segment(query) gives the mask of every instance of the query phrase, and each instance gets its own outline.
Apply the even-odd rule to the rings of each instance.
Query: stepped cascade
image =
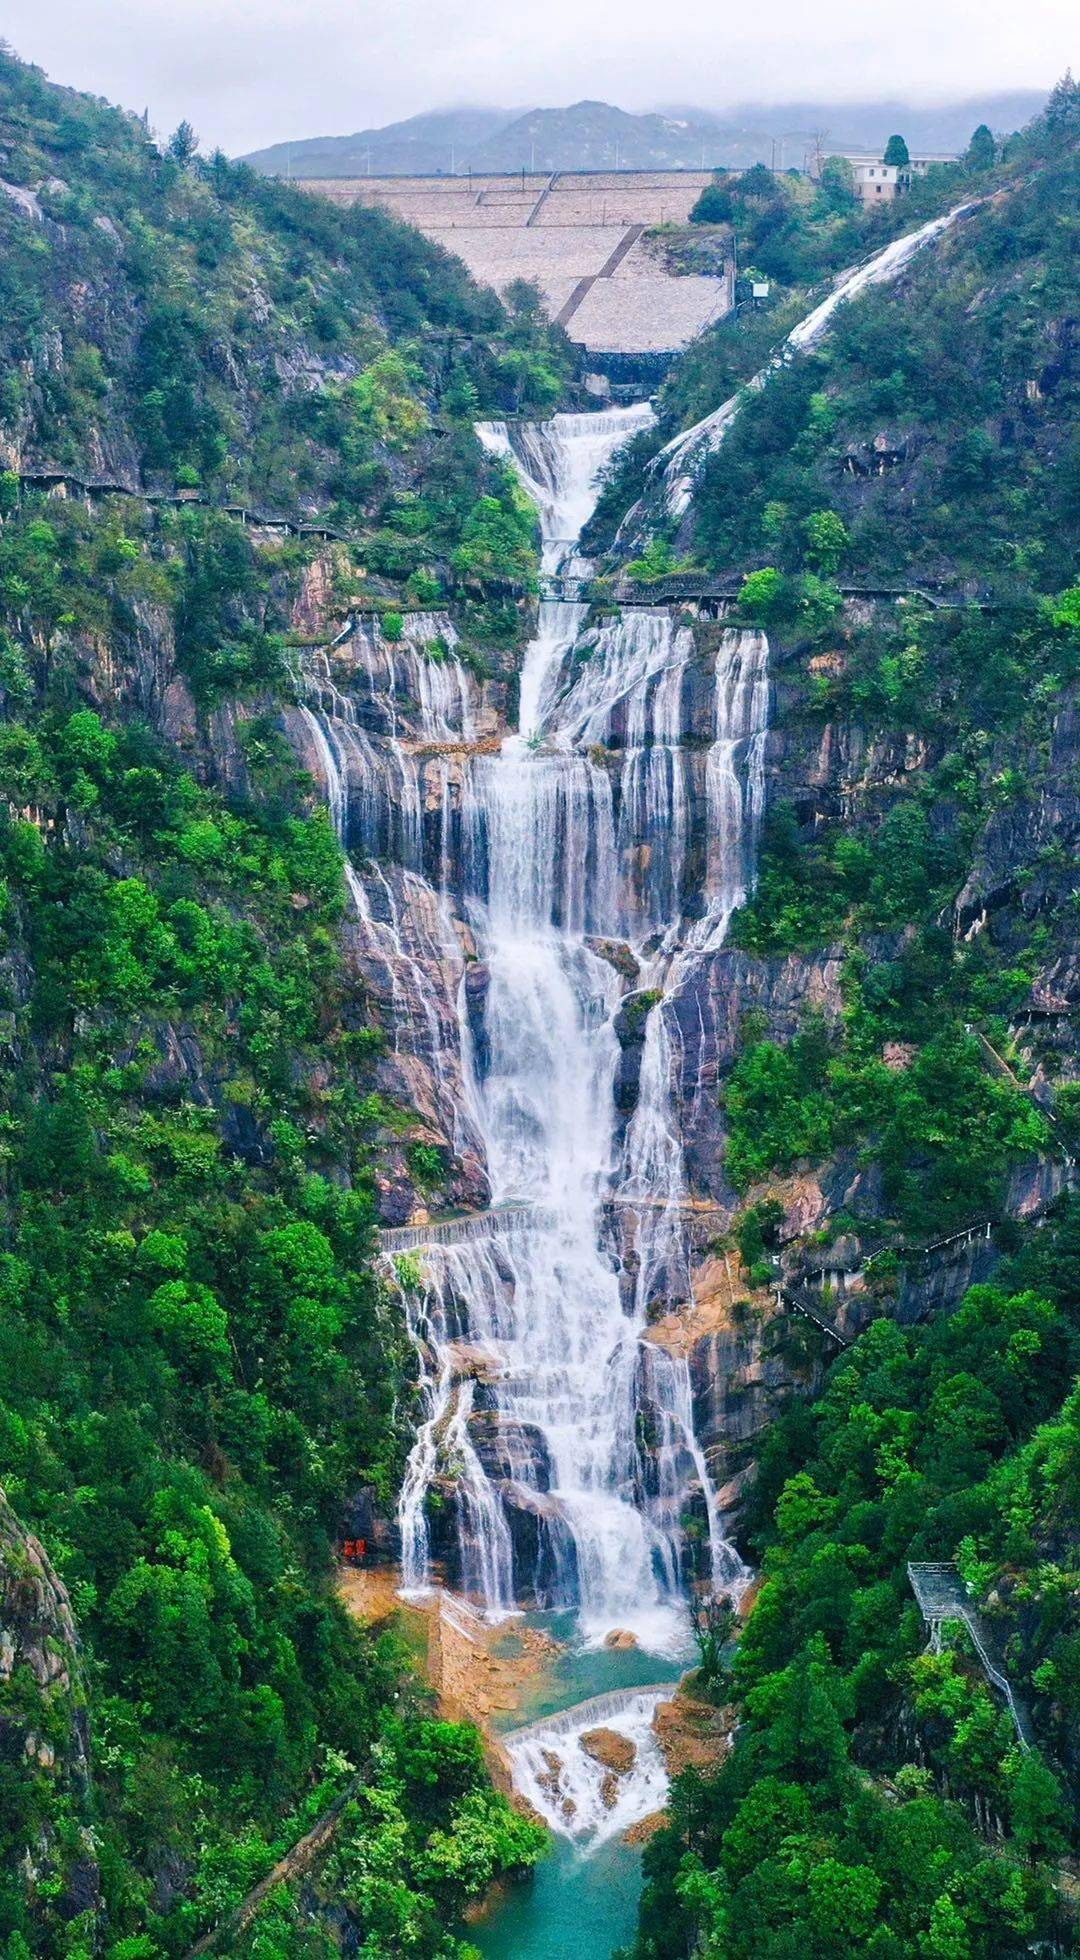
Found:
[[[619,1691],[596,1697],[503,1738],[517,1790],[563,1835],[591,1850],[657,1811],[663,1804],[669,1780],[653,1727],[657,1706],[670,1698],[671,1684]],[[629,1768],[613,1775],[582,1745],[582,1738],[599,1727],[624,1740]]]
[[[420,1361],[424,1412],[399,1500],[404,1587],[422,1591],[437,1560],[453,1584],[495,1616],[525,1603],[574,1610],[586,1642],[626,1628],[652,1651],[673,1650],[684,1635],[688,1514],[697,1514],[715,1586],[736,1591],[746,1575],[728,1542],[694,1427],[687,1362],[646,1337],[650,1307],[688,1298],[684,1168],[673,1089],[674,998],[693,961],[715,947],[753,872],[768,701],[767,646],[761,634],[725,632],[706,650],[666,612],[635,609],[590,628],[584,603],[544,599],[522,669],[517,732],[479,741],[485,711],[447,620],[415,614],[402,641],[388,648],[373,629],[353,641],[359,685],[341,692],[326,665],[309,672],[298,732],[325,781],[333,818],[348,848],[357,931],[369,969],[381,974],[403,1076],[424,1074],[432,1120],[479,1165],[491,1229],[425,1246],[397,1268]],[[541,515],[544,572],[570,582],[589,572],[577,549],[607,459],[651,414],[638,407],[522,425],[483,424],[480,439],[517,468]],[[620,1016],[636,994],[646,1027],[636,1105],[628,1121],[616,1109]]]

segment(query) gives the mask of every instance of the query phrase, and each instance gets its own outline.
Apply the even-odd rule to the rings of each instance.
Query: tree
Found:
[[[726,1597],[710,1594],[696,1598],[691,1603],[692,1625],[699,1656],[699,1680],[706,1690],[717,1690],[726,1679],[725,1649],[732,1639],[736,1618]]]
[[[903,168],[909,164],[910,158],[907,143],[901,134],[892,134],[889,139],[884,154],[883,162],[887,165]]]
[[[783,574],[776,568],[767,566],[745,575],[739,595],[739,605],[751,617],[757,619],[767,619],[772,616],[782,602],[786,589]]]
[[[199,138],[190,122],[184,118],[171,136],[167,147],[168,155],[182,167],[186,167],[194,157],[198,148]]]
[[[1044,113],[1047,130],[1054,135],[1071,136],[1080,122],[1080,83],[1073,79],[1072,70],[1068,70],[1052,91]]]
[[[1032,1863],[1061,1856],[1067,1847],[1067,1813],[1060,1783],[1037,1751],[1031,1750],[1021,1756],[1010,1782],[1011,1816],[1013,1834],[1018,1845]]]
[[[822,572],[828,574],[835,573],[843,556],[848,543],[848,531],[839,513],[826,509],[809,514],[803,526],[807,542],[807,558]]]
[[[730,223],[734,213],[732,190],[732,179],[728,176],[714,178],[712,183],[704,188],[690,213],[690,220],[694,223]]]
[[[850,209],[856,201],[853,168],[849,158],[834,154],[826,159],[821,171],[821,190],[831,207],[837,210]]]
[[[996,147],[992,133],[987,124],[982,123],[974,131],[968,145],[964,160],[970,169],[983,170],[992,166],[995,160]]]

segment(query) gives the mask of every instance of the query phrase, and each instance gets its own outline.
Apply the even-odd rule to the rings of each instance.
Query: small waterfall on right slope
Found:
[[[721,445],[746,396],[763,388],[774,370],[795,354],[815,346],[829,327],[838,308],[872,286],[888,282],[897,277],[916,255],[976,207],[982,199],[968,199],[939,217],[894,240],[863,263],[847,269],[835,281],[831,291],[790,331],[779,352],[720,406],[666,443],[650,464],[650,471],[662,481],[665,514],[681,518],[689,506],[696,472],[703,461]],[[633,520],[643,506],[639,502],[626,514],[618,534],[623,539],[635,534]]]

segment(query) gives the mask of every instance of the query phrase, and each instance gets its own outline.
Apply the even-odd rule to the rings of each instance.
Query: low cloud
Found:
[[[868,11],[852,0],[774,0],[769,10],[721,9],[714,0],[685,0],[662,15],[646,0],[555,0],[511,11],[499,0],[307,0],[124,0],[6,0],[5,34],[17,51],[59,80],[149,113],[155,126],[166,131],[187,115],[205,141],[234,153],[286,138],[349,132],[451,102],[482,102],[511,107],[564,104],[588,95],[634,110],[679,101],[714,110],[749,101],[896,96],[927,102],[993,90],[1050,86],[1075,55],[1075,0],[1030,0],[1023,8],[987,7],[984,0],[908,0],[904,8]]]

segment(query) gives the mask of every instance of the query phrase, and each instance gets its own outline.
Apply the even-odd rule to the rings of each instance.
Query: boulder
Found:
[[[630,1772],[636,1759],[636,1747],[631,1739],[610,1728],[601,1726],[583,1733],[579,1739],[581,1748],[605,1769],[620,1776]]]

